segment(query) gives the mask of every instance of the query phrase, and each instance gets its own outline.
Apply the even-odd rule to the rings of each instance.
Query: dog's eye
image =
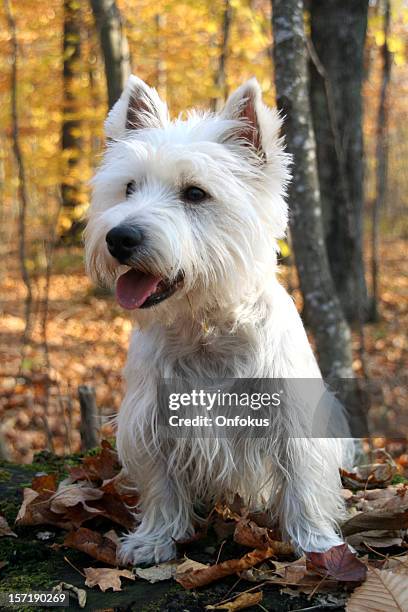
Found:
[[[189,202],[196,203],[203,201],[207,196],[206,192],[200,188],[195,186],[188,186],[183,192],[183,199]]]
[[[126,197],[128,197],[133,193],[134,193],[136,189],[136,185],[135,181],[132,181],[128,183],[126,187]]]

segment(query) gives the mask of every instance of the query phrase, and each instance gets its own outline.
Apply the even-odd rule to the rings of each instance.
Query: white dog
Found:
[[[251,509],[265,507],[298,549],[323,551],[342,542],[337,526],[344,513],[338,469],[342,461],[343,445],[340,439],[301,437],[313,415],[295,405],[278,414],[266,438],[201,436],[173,439],[159,434],[157,391],[161,379],[174,378],[213,380],[227,377],[240,378],[322,379],[297,310],[276,276],[277,239],[286,235],[287,207],[284,199],[290,161],[279,136],[281,121],[277,113],[263,105],[257,80],[249,80],[230,96],[221,115],[191,111],[185,120],[170,121],[166,106],[155,91],[133,75],[106,121],[107,149],[103,162],[93,181],[93,196],[86,233],[86,257],[89,274],[99,283],[115,285],[118,304],[137,313],[125,374],[128,389],[118,417],[117,443],[120,460],[141,495],[140,526],[122,540],[121,556],[132,563],[165,561],[175,556],[175,542],[192,536],[197,505],[239,493]]]

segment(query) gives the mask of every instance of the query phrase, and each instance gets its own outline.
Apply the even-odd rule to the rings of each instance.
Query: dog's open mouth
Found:
[[[134,269],[130,269],[118,278],[116,286],[116,298],[119,304],[124,308],[130,310],[138,308],[147,308],[158,304],[170,297],[178,289],[181,284],[184,276],[180,273],[175,280],[171,281]]]

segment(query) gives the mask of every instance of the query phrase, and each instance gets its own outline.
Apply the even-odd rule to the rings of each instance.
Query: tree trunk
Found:
[[[81,44],[81,14],[80,7],[76,0],[64,0],[63,62],[63,110],[62,133],[62,157],[64,165],[63,181],[61,187],[62,204],[66,212],[66,216],[72,221],[72,226],[64,233],[71,235],[76,233],[74,214],[75,209],[81,202],[81,190],[80,181],[77,170],[82,148],[81,127],[81,121],[78,115],[79,111],[79,103],[76,89],[80,72]]]
[[[284,129],[288,151],[293,157],[293,178],[289,188],[290,228],[296,264],[308,321],[315,340],[319,363],[323,377],[333,383],[348,412],[351,431],[354,437],[367,436],[366,399],[353,374],[350,331],[335,291],[325,246],[316,158],[316,147],[311,116],[307,62],[306,39],[304,28],[302,0],[272,0],[272,26],[273,26],[275,78],[278,107],[285,118]]]
[[[296,263],[308,320],[315,339],[322,375],[340,378],[352,377],[350,339],[350,332],[341,310],[340,304],[334,289],[325,247],[317,172],[315,146],[308,91],[307,55],[303,19],[303,0],[272,0],[273,13],[272,20],[274,44],[275,77],[278,107],[285,118],[284,127],[288,151],[293,157],[293,179],[288,192],[291,212],[291,232]]]
[[[222,107],[228,94],[226,80],[226,68],[232,18],[232,9],[230,0],[224,0],[224,4],[222,28],[222,35],[219,50],[218,66],[215,74],[214,83],[217,93],[212,102],[212,107],[214,112],[218,112]]]
[[[332,277],[344,312],[349,321],[362,321],[367,315],[367,292],[364,272],[363,249],[363,203],[364,199],[363,182],[364,169],[363,164],[362,104],[361,90],[363,77],[363,59],[367,24],[368,0],[314,0],[310,4],[311,26],[311,39],[317,60],[310,63],[311,74],[310,89],[311,104],[316,142],[318,169],[326,244]]]
[[[377,121],[376,170],[376,197],[373,205],[372,216],[372,288],[371,311],[371,321],[378,321],[378,288],[379,266],[379,231],[380,213],[384,206],[386,196],[387,182],[388,154],[387,132],[388,122],[387,93],[391,75],[391,55],[388,44],[391,15],[390,0],[384,0],[384,13],[383,20],[384,42],[381,49],[381,53],[383,62],[382,71],[382,79]]]
[[[119,98],[123,90],[126,81],[131,72],[129,49],[127,39],[123,31],[123,25],[120,12],[116,4],[115,0],[91,0],[91,5],[98,31],[105,64],[105,71],[107,84],[109,108],[111,108]]]

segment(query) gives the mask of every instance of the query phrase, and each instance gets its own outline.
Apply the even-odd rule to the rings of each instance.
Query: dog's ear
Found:
[[[221,114],[223,118],[242,121],[242,127],[234,131],[234,137],[247,144],[253,148],[259,157],[265,160],[265,149],[263,145],[261,120],[261,116],[264,108],[262,101],[262,95],[260,86],[255,77],[247,81],[230,95]]]
[[[105,132],[107,137],[113,139],[122,138],[129,130],[137,130],[147,128],[162,127],[168,120],[168,112],[166,104],[160,98],[156,90],[150,87],[143,81],[134,75],[131,75],[128,80],[121,96],[109,113],[105,123]]]

